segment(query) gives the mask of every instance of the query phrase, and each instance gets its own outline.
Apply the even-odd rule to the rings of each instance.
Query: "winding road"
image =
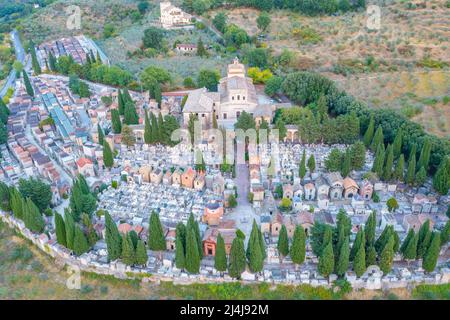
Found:
[[[16,29],[10,33],[10,35],[14,45],[15,49],[16,60],[21,62],[24,65],[26,55],[23,47],[18,33]],[[4,85],[0,90],[0,97],[2,98],[6,95],[8,88],[12,87],[16,78],[16,73],[14,69],[12,69]]]

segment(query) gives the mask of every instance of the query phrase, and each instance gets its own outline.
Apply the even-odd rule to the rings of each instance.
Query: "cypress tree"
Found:
[[[431,244],[429,246],[424,256],[422,265],[423,269],[427,272],[431,272],[435,269],[439,255],[440,249],[440,242],[441,244],[440,236],[439,232],[434,232],[432,236]]]
[[[314,154],[311,154],[309,158],[308,159],[307,165],[310,172],[310,174],[314,173],[316,165]]]
[[[305,260],[306,250],[306,235],[304,230],[302,226],[297,225],[294,232],[290,253],[291,258],[294,264],[298,265],[303,264]]]
[[[125,109],[125,103],[123,95],[120,89],[118,91],[118,111],[120,115],[124,115]]]
[[[427,174],[425,169],[422,165],[416,175],[415,181],[416,185],[420,186],[424,184],[426,180]]]
[[[97,49],[96,56],[96,63],[100,65],[102,64],[102,60],[100,56],[99,52]]]
[[[266,251],[266,247],[265,243],[261,230],[258,229],[258,237],[260,245],[260,249],[262,253],[262,260],[264,261],[266,259],[267,255]]]
[[[56,64],[56,59],[52,52],[50,52],[49,55],[49,60],[48,58],[49,63],[49,67],[50,71],[55,72],[57,71]]]
[[[393,147],[394,157],[397,158],[400,156],[402,149],[402,145],[403,133],[401,128],[398,130],[393,143]]]
[[[349,247],[349,239],[347,236],[344,241],[339,250],[339,256],[336,267],[336,274],[339,276],[343,276],[347,270],[348,269],[349,261],[350,248]]]
[[[175,258],[175,263],[177,268],[181,270],[185,269],[185,262],[186,264],[185,257],[185,246],[183,236],[182,234],[178,232],[178,224],[177,227],[176,239]]]
[[[414,233],[413,229],[410,229],[410,233],[412,230],[412,236],[406,244],[405,249],[404,247],[403,255],[404,259],[411,260],[415,260],[417,257],[417,249],[418,239],[418,235]],[[405,243],[406,241],[408,239],[405,239]]]
[[[158,133],[159,131],[157,119],[153,112],[150,116],[151,122],[151,131],[152,141],[153,143],[157,143],[158,141]]]
[[[125,103],[124,118],[124,123],[128,125],[139,124],[139,117],[136,111],[136,109],[134,103],[129,101]]]
[[[187,228],[186,233],[186,246],[185,267],[188,272],[192,274],[196,274],[199,272],[201,256],[200,258],[199,253],[198,245],[196,239],[195,232],[193,228]]]
[[[158,117],[158,122],[157,120],[158,126],[158,142],[162,143],[163,142],[164,134],[164,122],[163,117],[161,112],[159,112]]]
[[[331,227],[327,225],[326,224],[322,239],[321,248],[320,247],[319,257],[325,247],[326,246],[330,243],[332,243],[333,233],[333,231]]]
[[[239,279],[243,271],[245,271],[246,264],[244,244],[243,240],[239,237],[235,237],[233,241],[231,246],[228,270],[229,275],[233,278]]]
[[[383,250],[389,239],[391,235],[392,231],[391,226],[390,227],[389,225],[385,227],[378,239],[377,239],[375,243],[375,247],[377,251],[378,254],[380,254],[382,250]]]
[[[405,161],[404,156],[405,155],[401,154],[399,159],[397,162],[394,173],[394,178],[399,181],[403,181],[404,179],[404,165]]]
[[[10,211],[11,209],[10,203],[11,201],[11,192],[9,187],[4,183],[0,181],[0,208],[4,211]],[[1,158],[1,154],[0,156]]]
[[[29,78],[25,70],[22,71],[23,75],[24,85],[25,85],[26,91],[29,96],[34,97],[34,91],[29,79]]]
[[[97,125],[98,137],[98,143],[101,145],[103,145],[104,139],[104,134],[103,130],[100,125],[100,124]]]
[[[137,242],[135,260],[135,264],[141,266],[142,266],[146,265],[148,258],[147,251],[144,243],[142,240],[138,240]]]
[[[127,104],[125,103],[130,102],[134,103],[133,102],[132,98],[127,88],[124,88],[123,91],[122,98],[124,103]]]
[[[224,240],[220,232],[217,238],[216,253],[215,251],[214,265],[215,269],[220,272],[223,272],[227,270],[227,259]]]
[[[333,272],[334,268],[334,257],[332,244],[330,241],[324,248],[319,258],[318,269],[319,272],[322,276],[327,277]]]
[[[394,158],[393,148],[392,145],[389,144],[387,148],[387,153],[386,160],[383,173],[383,178],[385,181],[389,181],[391,179],[392,175],[392,170]]]
[[[384,138],[383,131],[381,125],[379,125],[375,133],[374,137],[370,146],[370,148],[372,151],[376,151],[377,150],[379,145],[382,144],[384,144]]]
[[[35,74],[37,75],[41,74],[42,71],[37,58],[35,48],[33,41],[30,41],[29,50],[30,48],[30,53],[32,60],[32,67],[34,71]]]
[[[15,218],[22,220],[23,220],[24,201],[19,191],[14,187],[12,187],[11,190],[10,202],[10,206]]]
[[[450,220],[448,220],[445,225],[442,231],[441,232],[440,236],[441,242],[441,247],[449,241],[450,233]]]
[[[289,254],[289,242],[287,232],[285,225],[282,225],[279,235],[277,245],[277,247],[280,257],[281,262],[283,258]]]
[[[411,185],[414,183],[415,174],[416,170],[416,145],[414,145],[411,150],[410,156],[408,160],[408,165],[407,172],[405,178],[405,182]]]
[[[252,229],[249,240],[246,254],[249,261],[249,267],[252,272],[260,272],[263,267],[263,259],[264,261],[261,245],[260,247],[259,230],[255,220],[253,222]]]
[[[149,239],[148,245],[150,250],[157,251],[162,251],[166,249],[166,244],[163,229],[160,221],[159,216],[156,212],[153,211],[150,217],[149,224],[149,235],[148,239]]]
[[[447,194],[450,187],[450,156],[449,158],[448,156],[443,158],[433,178],[433,187],[442,195],[443,195]]]
[[[376,265],[377,253],[375,247],[372,245],[370,245],[366,251],[367,251],[366,256],[366,265],[367,267],[372,265]]]
[[[393,247],[394,253],[398,253],[399,252],[400,244],[400,239],[397,232],[392,228],[391,234],[393,235],[394,239],[394,245]]]
[[[151,129],[150,122],[148,115],[148,111],[146,109],[145,113],[144,128],[144,142],[147,144],[151,144],[153,141],[151,133]]]
[[[373,246],[375,242],[376,221],[376,213],[377,212],[373,211],[372,212],[367,220],[364,228],[364,232],[366,240],[366,246]]]
[[[422,147],[420,154],[419,159],[417,163],[417,167],[419,168],[423,167],[426,170],[428,170],[430,157],[431,153],[431,144],[430,139],[426,139]]]
[[[121,250],[122,246],[121,241],[121,237],[116,224],[112,219],[109,213],[105,211],[105,239],[107,246],[108,253],[108,257],[109,261],[113,261],[117,259],[121,256]]]
[[[45,226],[45,222],[43,217],[38,208],[29,197],[26,200],[25,223],[26,227],[32,231],[33,232],[38,233],[42,233],[44,230]]]
[[[65,225],[64,221],[62,217],[59,213],[55,212],[55,218],[54,216],[55,222],[55,230],[57,241],[59,244],[65,247],[67,247],[67,239],[66,234]]]
[[[112,109],[111,112],[111,116],[112,128],[114,133],[117,134],[121,133],[122,127],[119,112],[117,109]]]
[[[74,239],[73,250],[76,255],[79,256],[88,251],[90,250],[89,245],[85,235],[84,234],[80,227],[79,225],[75,226],[75,230]]]
[[[418,258],[422,258],[425,252],[431,238],[430,233],[431,233],[430,228],[430,220],[427,219],[422,225],[419,230],[418,235],[418,246],[417,244],[418,252]]]
[[[351,170],[351,154],[349,149],[347,149],[345,153],[343,162],[342,166],[341,173],[343,177],[347,177],[349,174]]]
[[[350,260],[352,261],[354,260],[357,253],[360,248],[361,247],[365,247],[365,237],[364,232],[362,228],[361,227],[358,231],[350,253]]]
[[[302,180],[305,176],[306,174],[306,157],[305,150],[303,150],[303,152],[301,160],[299,167],[299,175]]]
[[[370,119],[368,127],[365,133],[363,138],[365,146],[368,147],[369,147],[371,143],[373,138],[375,125],[374,116],[372,115]]]
[[[357,277],[361,277],[364,273],[366,270],[366,263],[365,250],[364,246],[360,246],[357,251],[355,255],[353,265],[353,269]]]
[[[108,142],[105,140],[103,144],[103,159],[105,167],[110,168],[113,166],[114,162],[113,154]]]
[[[136,262],[135,252],[132,241],[128,233],[127,235],[122,235],[122,244],[121,257],[124,264],[128,265],[132,265]]]
[[[415,234],[413,229],[411,228],[410,228],[407,234],[407,235],[403,241],[400,247],[400,254],[401,252],[403,256],[405,253],[405,251],[407,247],[408,246],[411,239],[415,237],[414,236]]]
[[[385,157],[385,153],[384,144],[382,144],[382,143],[378,145],[377,150],[373,164],[372,171],[373,172],[377,173],[378,177],[382,179],[384,163]]]
[[[390,235],[389,239],[383,249],[380,255],[380,261],[379,266],[384,275],[388,274],[391,271],[392,267],[393,260],[394,254],[394,248],[393,250],[394,244],[394,239],[393,235]]]
[[[187,227],[186,226],[187,229],[192,228],[194,231],[195,238],[197,243],[197,246],[199,254],[200,260],[203,256],[202,243],[199,226],[197,221],[195,221],[192,211],[188,220]]]
[[[75,224],[72,213],[68,210],[65,210],[64,218],[65,220],[66,241],[66,247],[69,249],[73,250],[74,248],[75,227]]]

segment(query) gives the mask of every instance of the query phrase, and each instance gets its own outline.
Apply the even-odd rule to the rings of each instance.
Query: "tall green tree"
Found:
[[[197,56],[201,57],[205,57],[208,56],[208,52],[207,52],[203,43],[203,41],[200,37],[197,43]]]
[[[306,235],[304,230],[302,226],[297,225],[294,232],[292,243],[290,251],[290,256],[294,264],[299,265],[304,263],[306,254]]]
[[[65,220],[66,241],[66,247],[69,249],[73,250],[74,246],[75,228],[75,223],[72,215],[70,211],[69,210],[65,210],[64,218]]]
[[[10,206],[11,198],[11,191],[9,187],[5,183],[0,181],[0,209],[4,211],[10,211],[11,209],[11,204]]]
[[[351,161],[351,165],[352,169],[356,170],[360,170],[363,169],[365,163],[366,155],[366,149],[364,143],[360,141],[354,143],[350,148]]]
[[[192,274],[197,274],[199,271],[201,258],[199,254],[199,250],[194,229],[188,227],[186,231],[186,252],[185,267],[188,272]]]
[[[314,173],[316,166],[316,164],[314,154],[311,154],[309,158],[308,159],[307,165],[309,170],[310,174]]]
[[[420,154],[419,159],[417,163],[417,167],[419,168],[423,167],[426,170],[428,170],[431,152],[431,144],[430,139],[426,139],[422,147]]]
[[[384,144],[380,143],[377,148],[376,155],[375,153],[375,158],[373,163],[372,172],[378,173],[377,174],[380,179],[381,177],[382,179],[385,159],[385,153]]]
[[[322,253],[319,258],[318,267],[318,271],[322,276],[327,277],[333,272],[334,268],[334,257],[332,244],[331,242],[326,245],[322,251]]]
[[[409,184],[409,185],[413,185],[414,184],[416,168],[416,145],[414,145],[411,150],[410,155],[408,161],[408,165],[407,172],[405,178],[405,182]]]
[[[179,222],[176,227],[176,232],[175,263],[177,268],[181,270],[185,269],[186,261],[185,252],[186,252],[185,248],[186,244],[186,229],[185,225],[181,222]]]
[[[107,245],[108,257],[108,261],[113,261],[117,259],[121,256],[122,246],[122,240],[116,224],[108,212],[105,212],[105,240]]]
[[[104,134],[103,130],[100,125],[100,124],[97,125],[98,139],[98,143],[101,145],[103,145],[104,139]]]
[[[425,169],[422,165],[417,173],[415,178],[415,182],[417,186],[421,186],[426,182],[427,174]]]
[[[239,237],[235,237],[232,243],[231,247],[229,260],[228,271],[229,275],[233,278],[240,279],[241,275],[245,270],[246,264],[246,257],[244,246],[244,241]]]
[[[114,165],[114,161],[113,154],[108,142],[105,140],[103,144],[103,160],[105,167],[110,168]]]
[[[383,178],[385,181],[389,181],[391,179],[392,175],[392,170],[394,158],[393,146],[389,144],[387,148],[387,153],[385,165],[384,164]]]
[[[349,239],[350,238],[346,237],[342,245],[341,245],[339,250],[339,254],[336,267],[336,274],[341,277],[344,276],[346,271],[347,271],[349,264],[350,247],[349,246]]]
[[[119,115],[124,115],[125,107],[125,101],[121,90],[119,88],[118,93],[118,109]]]
[[[373,151],[375,151],[379,148],[377,147],[381,144],[384,144],[384,137],[382,127],[383,126],[379,125],[376,131],[371,144],[369,148]]]
[[[22,71],[24,83],[26,91],[29,96],[34,97],[34,90],[29,79],[28,75],[25,70]]]
[[[80,226],[76,225],[75,228],[74,239],[73,250],[76,255],[79,256],[87,252],[90,248],[87,240],[85,235],[81,229]]]
[[[224,240],[221,234],[219,233],[217,240],[216,250],[214,260],[214,266],[217,271],[222,272],[226,271],[227,269],[227,259]]]
[[[397,131],[395,138],[394,137],[393,148],[394,156],[396,159],[400,156],[401,152],[402,154],[403,132],[401,128]]]
[[[264,257],[261,246],[259,235],[260,230],[257,225],[255,219],[253,222],[252,229],[249,240],[246,254],[249,262],[249,267],[252,272],[259,272],[263,270]]]
[[[417,257],[417,251],[418,235],[413,233],[415,232],[411,229],[409,230],[412,231],[412,236],[407,243],[406,247],[405,248],[403,254],[404,259],[411,260],[415,260]]]
[[[306,155],[305,150],[304,148],[303,152],[299,167],[299,175],[302,180],[305,177],[306,173]]]
[[[370,245],[367,249],[365,253],[366,257],[366,266],[376,265],[377,259],[377,253],[375,248],[374,245]]]
[[[112,129],[115,134],[117,134],[121,133],[122,127],[119,111],[116,109],[112,109],[111,111],[111,115]]]
[[[134,247],[130,236],[129,233],[127,235],[123,234],[122,237],[122,241],[121,258],[124,264],[128,265],[130,266],[135,264],[136,259]]]
[[[148,245],[150,250],[157,251],[164,251],[166,248],[166,243],[162,225],[160,221],[159,216],[156,212],[153,211],[150,217],[149,224],[149,228]]]
[[[142,266],[146,265],[148,258],[147,250],[143,241],[139,239],[137,242],[135,260],[135,264],[141,266]]]
[[[394,252],[394,236],[391,234],[385,246],[380,255],[380,259],[379,266],[384,275],[388,274],[391,271],[393,262]]]
[[[361,227],[358,231],[350,253],[350,260],[353,261],[356,255],[356,254],[360,248],[361,247],[365,247],[365,236],[364,231]]]
[[[279,235],[277,244],[277,248],[280,256],[280,260],[281,260],[289,254],[289,242],[288,237],[287,230],[285,225],[282,225]]]
[[[410,240],[414,237],[415,233],[413,229],[411,227],[408,231],[407,235],[404,239],[400,247],[400,253],[402,253],[404,255],[406,248],[408,245]]]
[[[441,232],[440,236],[441,242],[441,246],[445,245],[449,240],[450,236],[450,220],[448,220],[445,225]]]
[[[447,194],[450,187],[450,157],[447,156],[442,159],[437,171],[434,176],[433,179],[433,186],[439,193],[443,195]]]
[[[61,245],[65,247],[67,247],[67,242],[65,226],[64,220],[60,214],[56,212],[55,215],[54,220],[55,218],[55,230],[57,242]]]
[[[371,144],[373,138],[375,127],[375,121],[373,115],[372,115],[370,119],[369,124],[363,138],[364,143],[366,147],[369,147]]]
[[[25,201],[24,220],[25,226],[31,231],[35,233],[42,233],[44,230],[45,226],[45,222],[43,217],[38,208],[29,197]]]
[[[10,199],[10,206],[15,218],[23,220],[24,204],[24,200],[20,192],[14,187],[11,188]]]
[[[418,236],[417,255],[418,259],[423,258],[430,244],[432,236],[432,232],[430,229],[430,220],[427,220],[421,227],[419,230]]]
[[[198,221],[195,221],[192,211],[191,213],[188,220],[186,228],[189,229],[193,229],[194,231],[195,238],[197,243],[197,247],[199,254],[200,260],[203,256],[202,243]]]
[[[372,211],[366,222],[364,229],[364,232],[366,240],[366,246],[373,246],[375,242],[376,223],[376,212]]]
[[[151,130],[150,120],[149,119],[148,112],[146,109],[145,113],[144,126],[144,142],[147,144],[151,144],[153,141],[154,140],[151,133],[152,133]]]
[[[394,173],[394,178],[399,181],[403,181],[404,179],[404,169],[405,159],[403,154],[401,154],[396,164],[395,170]]]
[[[40,212],[42,212],[49,207],[51,202],[52,196],[51,185],[38,178],[34,178],[32,177],[28,179],[19,179],[19,190],[24,198],[30,198],[33,202],[39,209]]]
[[[32,61],[32,67],[35,74],[36,75],[42,74],[41,73],[42,71],[37,58],[36,53],[35,46],[33,42],[31,41],[30,40],[29,49]]]
[[[351,154],[349,149],[347,149],[344,155],[344,159],[342,164],[341,171],[342,176],[347,177],[349,174],[351,170]]]
[[[128,101],[125,103],[124,118],[124,123],[128,125],[140,124],[139,123],[139,117],[136,111],[136,108],[133,102]]]
[[[424,256],[422,266],[426,272],[430,272],[434,271],[435,267],[436,267],[438,258],[439,258],[440,246],[441,241],[440,238],[440,233],[438,232],[434,232],[432,236],[432,239],[430,244]]]
[[[366,255],[364,246],[360,246],[357,251],[354,258],[353,265],[353,269],[357,277],[361,277],[364,273],[366,270]]]

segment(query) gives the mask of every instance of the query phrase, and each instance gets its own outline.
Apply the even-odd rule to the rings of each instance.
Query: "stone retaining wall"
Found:
[[[219,277],[213,277],[206,275],[185,275],[181,276],[162,274],[158,273],[154,274],[149,274],[139,269],[126,266],[120,262],[113,262],[106,264],[88,261],[88,259],[71,255],[69,250],[55,243],[51,244],[45,243],[40,240],[40,236],[32,233],[25,227],[23,222],[15,219],[8,213],[0,212],[0,218],[10,227],[16,230],[45,253],[65,265],[77,268],[81,271],[113,276],[122,279],[127,279],[142,278],[142,282],[146,283],[154,283],[158,284],[162,281],[173,281],[174,284],[186,285],[196,283],[224,283],[237,281],[226,275]],[[450,269],[444,268],[437,272],[421,277],[412,275],[399,278],[390,274],[384,277],[377,266],[371,266],[361,278],[357,278],[350,271],[346,277],[354,289],[358,289],[362,288],[372,290],[400,288],[410,287],[419,284],[445,284],[450,282]],[[295,280],[281,279],[277,280],[273,279],[267,280],[262,277],[256,277],[254,274],[244,273],[240,282],[244,284],[260,283],[264,282],[274,284],[298,285],[303,284],[307,284],[313,286],[322,286],[330,288],[337,277],[335,275],[331,275],[328,280],[324,279],[307,279]]]

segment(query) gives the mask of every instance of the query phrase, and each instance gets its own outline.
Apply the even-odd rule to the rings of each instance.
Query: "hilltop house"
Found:
[[[160,21],[163,28],[168,29],[172,27],[181,26],[191,24],[192,17],[190,14],[186,13],[179,8],[172,5],[169,1],[165,1],[160,3]]]

